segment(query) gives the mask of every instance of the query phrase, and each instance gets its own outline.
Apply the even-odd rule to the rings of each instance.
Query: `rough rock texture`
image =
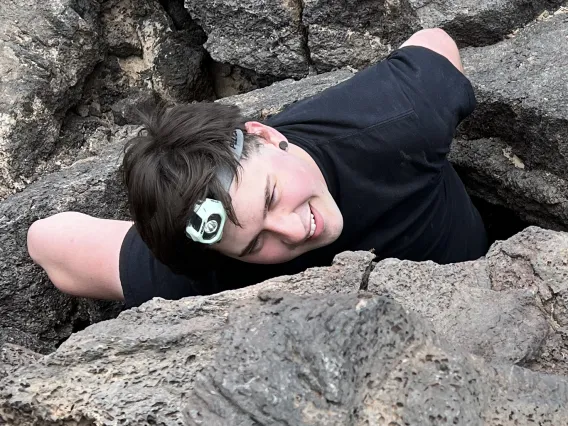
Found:
[[[506,241],[494,243],[486,257],[477,261],[446,265],[438,265],[431,262],[419,263],[389,259],[379,262],[370,275],[367,290],[379,295],[386,295],[432,322],[434,329],[452,344],[493,362],[509,364],[529,364],[536,369],[568,375],[568,247],[568,234],[530,227]],[[550,352],[541,357],[543,351]]]
[[[357,68],[362,68],[384,57],[399,45],[415,31],[420,29],[413,9],[408,1],[390,0],[375,1],[371,2],[363,0],[332,1],[322,0],[303,0],[303,22],[307,29],[310,57],[319,72],[326,71],[346,66]]]
[[[308,278],[290,296],[288,285],[270,283],[212,296],[169,302],[156,299],[111,321],[97,324],[73,336],[54,353],[4,379],[0,384],[0,419],[13,425],[42,424],[163,424],[249,425],[258,424],[323,425],[406,424],[523,425],[528,423],[563,425],[568,415],[568,384],[565,379],[536,373],[517,367],[493,367],[474,357],[452,349],[433,335],[426,322],[388,299],[368,295],[344,294],[357,289],[325,277],[325,268],[320,268],[321,285],[313,290]],[[370,261],[368,253],[349,273],[358,272],[360,281]],[[338,294],[310,295],[307,290]]]
[[[272,295],[263,303],[251,303],[235,310],[229,317],[214,363],[199,376],[188,399],[185,412],[188,425],[248,425],[265,424],[316,425],[467,425],[499,424],[503,425],[546,424],[565,424],[568,413],[566,406],[568,383],[566,379],[538,374],[516,367],[492,367],[471,356],[462,355],[434,337],[424,322],[387,299],[341,295],[333,298],[317,297],[303,298]]]
[[[302,8],[300,2],[292,0],[269,2],[258,0],[237,1],[203,0],[185,0],[185,7],[208,35],[205,47],[213,59],[220,62],[226,62],[251,69],[261,74],[267,74],[282,78],[291,77],[301,78],[308,74],[309,63],[304,32],[301,22]]]
[[[125,139],[131,137],[136,129],[123,128],[116,131],[100,155],[79,161],[70,167],[49,175],[28,187],[23,191],[0,202],[0,340],[21,345],[39,352],[52,351],[73,332],[93,322],[114,316],[118,313],[116,304],[80,300],[63,295],[50,283],[45,273],[31,261],[27,252],[26,243],[27,230],[33,221],[60,212],[70,210],[108,218],[126,218],[126,198],[119,174],[120,157]]]
[[[374,256],[366,252],[338,254],[332,267],[315,268],[294,276],[282,277],[251,287],[206,297],[193,297],[174,302],[155,299],[138,308],[123,312],[116,320],[96,324],[73,336],[61,345],[57,351],[45,357],[37,364],[0,383],[0,418],[11,424],[28,425],[34,417],[40,424],[66,420],[73,424],[91,419],[96,424],[119,424],[121,420],[128,424],[143,424],[155,420],[157,424],[179,424],[185,393],[191,389],[196,374],[212,362],[216,348],[220,345],[221,333],[226,324],[228,312],[236,302],[255,299],[259,293],[283,290],[298,295],[352,293],[357,291],[365,281]]]
[[[470,194],[481,198],[495,205],[505,206],[513,211],[525,222],[556,230],[568,230],[568,182],[554,174],[547,171],[536,169],[531,170],[527,169],[523,161],[513,153],[512,147],[498,138],[486,139],[466,140],[460,139],[454,141],[449,158],[462,179]]]
[[[0,344],[0,379],[2,379],[14,370],[20,367],[27,366],[40,359],[42,355],[20,346],[7,343]]]
[[[281,111],[288,106],[295,102],[315,95],[328,88],[336,85],[348,79],[354,75],[350,70],[342,70],[305,78],[299,81],[295,81],[290,79],[281,81],[262,89],[258,89],[244,94],[218,100],[220,103],[237,105],[241,110],[242,114],[250,119],[263,120]]]
[[[311,69],[319,73],[348,66],[356,68],[362,68],[384,57],[414,32],[422,28],[442,27],[455,37],[461,46],[478,46],[498,42],[519,27],[529,22],[546,10],[555,10],[563,0],[517,0],[493,1],[461,0],[457,1],[439,0],[383,0],[370,2],[366,0],[327,1],[323,0],[287,0],[265,3],[254,0],[239,1],[199,0],[185,0],[186,7],[208,35],[205,47],[216,61],[229,63],[281,78],[290,77],[296,78],[305,77]]]
[[[477,195],[512,209],[525,219],[533,223],[558,229],[568,229],[568,206],[566,195],[568,172],[568,108],[564,88],[560,82],[567,80],[568,55],[564,41],[568,35],[568,15],[562,10],[555,15],[534,23],[519,31],[515,37],[492,46],[463,49],[462,56],[465,69],[474,86],[478,103],[476,110],[462,125],[459,137],[471,140],[457,142],[451,159],[461,170],[468,187]]]
[[[110,0],[103,3],[102,10],[103,33],[109,47],[109,59],[112,63],[116,57],[121,72],[117,72],[115,67],[109,68],[115,71],[110,74],[117,87],[122,86],[153,89],[165,100],[186,101],[209,99],[213,94],[204,60],[205,52],[201,45],[205,41],[201,30],[193,25],[187,14],[184,16],[180,10],[171,10],[176,22],[171,18],[157,0]],[[104,88],[101,83],[93,85],[100,91],[108,93],[108,88]],[[103,79],[109,80],[104,74]],[[101,77],[97,75],[94,79]]]
[[[473,83],[478,101],[478,107],[462,128],[462,134],[467,135],[469,139],[487,137],[499,137],[512,146],[513,151],[523,162],[527,169],[540,169],[552,172],[563,178],[568,178],[568,105],[561,82],[568,80],[568,52],[564,42],[568,36],[568,13],[560,13],[552,17],[532,24],[517,33],[515,37],[492,46],[463,49],[462,55],[465,71]]]
[[[489,0],[462,0],[458,1],[444,0],[410,0],[420,20],[421,26],[425,28],[441,27],[451,34],[460,47],[467,46],[483,46],[493,44],[502,40],[506,35],[536,18],[543,12],[556,10],[563,2],[562,0],[503,0],[499,1]]]
[[[79,1],[73,0],[62,0],[43,2],[32,0],[22,0],[17,2],[7,1],[0,2],[0,91],[2,95],[0,102],[0,199],[25,186],[28,179],[33,176],[38,161],[48,157],[56,144],[60,125],[67,109],[80,98],[84,80],[102,58],[104,52],[98,18],[99,2],[92,0]]]

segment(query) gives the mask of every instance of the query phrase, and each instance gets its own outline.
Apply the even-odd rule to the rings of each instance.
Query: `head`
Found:
[[[288,261],[308,251],[330,244],[340,235],[343,224],[340,212],[327,188],[323,175],[311,157],[275,129],[257,122],[245,122],[237,107],[213,103],[201,103],[174,106],[170,108],[161,107],[143,115],[144,131],[127,143],[125,151],[124,171],[132,217],[141,236],[157,258],[175,271],[182,270],[189,265],[206,266],[212,250],[249,263],[280,263]],[[184,232],[196,204],[206,198],[220,200],[224,207],[228,218],[223,230],[223,237],[218,243],[207,245],[194,242]],[[241,160],[236,160],[231,143],[236,128],[245,133]],[[220,169],[229,170],[233,177],[228,192],[218,178]],[[289,142],[285,151],[281,141]]]

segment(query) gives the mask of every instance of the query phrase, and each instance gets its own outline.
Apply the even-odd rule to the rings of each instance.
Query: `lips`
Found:
[[[311,238],[314,234],[316,230],[316,225],[314,215],[310,207],[310,229],[307,240],[308,239]]]
[[[308,203],[310,214],[309,218],[310,228],[306,240],[307,241],[312,240],[318,237],[323,232],[324,226],[323,218],[321,216],[318,211],[309,204]]]

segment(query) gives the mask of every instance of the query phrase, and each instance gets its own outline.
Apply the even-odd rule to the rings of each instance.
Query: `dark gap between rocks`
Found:
[[[515,212],[504,207],[495,205],[486,201],[481,198],[469,195],[478,210],[484,222],[487,232],[490,245],[499,240],[505,240],[520,232],[531,224],[520,219]]]

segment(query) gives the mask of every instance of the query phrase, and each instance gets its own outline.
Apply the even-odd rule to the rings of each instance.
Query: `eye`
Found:
[[[269,208],[273,207],[273,206],[276,202],[276,185],[274,185],[271,196],[269,206]]]

